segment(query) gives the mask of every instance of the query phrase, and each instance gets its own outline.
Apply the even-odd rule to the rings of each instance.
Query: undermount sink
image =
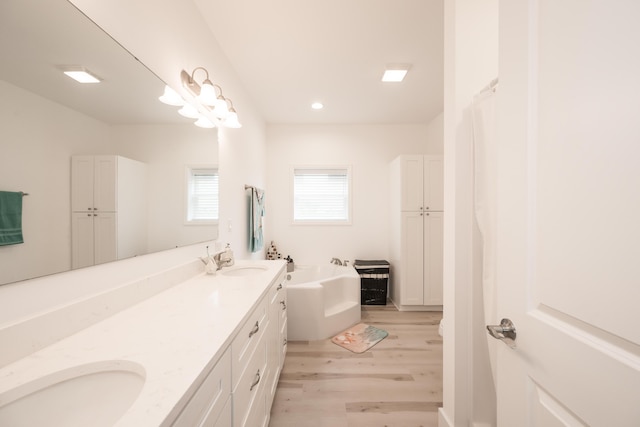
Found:
[[[0,425],[16,427],[37,426],[60,427],[113,426],[136,400],[145,382],[145,371],[142,366],[134,362],[115,360],[81,365],[49,374],[0,394]]]
[[[221,270],[221,274],[228,276],[248,276],[264,272],[269,269],[263,266],[238,266],[236,267],[229,267],[231,268]]]

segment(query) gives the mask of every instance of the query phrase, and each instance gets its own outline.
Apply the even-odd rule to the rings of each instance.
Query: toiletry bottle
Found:
[[[232,248],[231,250],[230,245],[228,242],[225,249],[225,258],[227,262],[226,265],[228,266],[232,266],[234,263],[234,258]]]

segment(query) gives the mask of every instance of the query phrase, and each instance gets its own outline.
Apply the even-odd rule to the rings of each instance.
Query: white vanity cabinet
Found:
[[[286,289],[284,285],[285,275],[283,271],[270,287],[264,300],[254,312],[234,340],[232,345],[233,363],[233,422],[233,427],[259,427],[268,425],[270,416],[270,410],[276,390],[286,351]]]
[[[144,163],[114,155],[84,155],[71,157],[71,180],[72,268],[79,268],[130,257],[146,253],[147,236],[146,229],[146,168]]]
[[[227,427],[231,425],[231,419],[232,415],[231,406],[231,353],[228,348],[224,354],[206,377],[172,425],[175,427]]]
[[[268,316],[268,297],[265,297],[249,317],[233,340],[231,347],[232,354],[233,414],[233,427],[255,427],[262,426],[268,417],[264,404],[267,363],[267,343],[269,324],[270,320]]]
[[[390,164],[391,206],[391,246],[390,250],[391,264],[390,286],[392,302],[402,310],[439,309],[443,303],[443,230],[444,206],[443,157],[434,155],[401,155]]]
[[[267,391],[266,395],[267,403],[267,407],[271,407],[275,394],[279,376],[285,359],[287,344],[287,303],[285,281],[284,273],[269,291],[269,315],[270,321],[268,333],[268,352]]]
[[[237,329],[223,355],[191,397],[172,425],[176,427],[197,427],[204,426],[227,427],[267,427],[270,419],[270,411],[286,351],[286,305],[285,268],[283,267],[251,312]]]

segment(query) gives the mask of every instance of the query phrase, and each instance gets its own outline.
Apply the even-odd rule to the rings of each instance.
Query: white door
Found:
[[[401,195],[401,211],[422,211],[424,203],[423,171],[424,161],[422,155],[403,155],[401,158],[401,169],[400,167],[401,179],[400,187]]]
[[[500,85],[497,102],[499,156],[498,177],[497,259],[498,317],[510,318],[516,327],[515,350],[497,341],[498,426],[508,427],[531,426],[640,426],[640,215],[640,2],[636,0],[510,0],[500,2]]]
[[[402,272],[400,300],[400,305],[422,305],[424,302],[424,233],[424,214],[421,212],[402,212],[401,238],[402,242]]]
[[[94,265],[94,220],[93,213],[87,212],[73,212],[71,216],[72,220],[72,234],[72,268],[74,269],[86,267]]]
[[[424,250],[424,264],[423,305],[443,305],[443,254],[444,212],[424,212],[424,236],[423,240]]]
[[[71,173],[72,179],[71,184],[71,188],[72,212],[93,211],[94,202],[93,198],[94,192],[94,156],[72,156]]]
[[[117,246],[117,214],[113,212],[99,212],[94,215],[94,261],[96,265],[117,260],[118,259]]]

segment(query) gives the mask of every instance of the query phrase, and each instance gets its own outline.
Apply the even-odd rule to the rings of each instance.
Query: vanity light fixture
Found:
[[[183,106],[178,111],[179,114],[185,117],[190,118],[199,118],[200,114],[197,108],[190,104],[185,102]]]
[[[166,84],[163,95],[159,97],[160,101],[168,105],[177,106],[182,106],[186,103],[179,94],[167,85]]]
[[[70,77],[76,81],[82,83],[98,83],[102,80],[84,67],[61,67],[64,74]]]
[[[183,86],[192,97],[188,103],[185,98],[166,85],[164,94],[158,99],[167,105],[181,106],[179,113],[186,117],[198,119],[195,123],[197,126],[209,128],[219,125],[231,128],[240,128],[241,126],[236,112],[230,99],[223,96],[221,87],[211,82],[208,71],[203,67],[197,67],[190,73],[184,70],[181,71],[180,76],[181,82]],[[205,77],[201,84],[196,83],[195,76],[198,71],[204,71]]]
[[[387,65],[386,69],[383,75],[382,80],[384,82],[402,82],[408,71],[411,65],[408,64],[395,64],[391,65]]]
[[[200,115],[194,124],[199,127],[204,128],[213,128],[215,127],[215,123],[214,123],[210,120],[204,116]]]
[[[235,110],[231,101],[232,100],[227,100],[231,103],[231,107],[229,108],[227,116],[224,119],[223,124],[225,127],[234,128],[241,128],[242,125],[240,123],[238,119],[238,116]]]

